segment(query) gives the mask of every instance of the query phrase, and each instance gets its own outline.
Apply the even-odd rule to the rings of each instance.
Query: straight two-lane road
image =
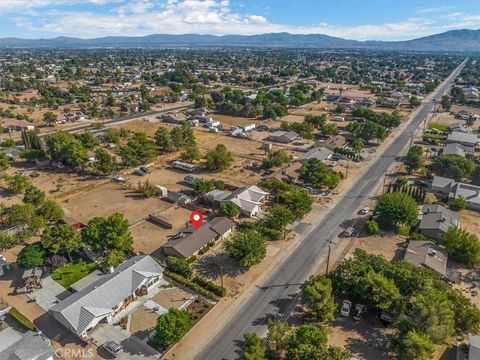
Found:
[[[425,99],[414,117],[403,130],[386,149],[382,156],[375,160],[356,183],[347,191],[337,204],[305,237],[290,255],[278,267],[261,287],[257,288],[243,305],[202,351],[196,358],[197,360],[236,359],[239,355],[238,344],[242,339],[244,333],[249,332],[264,333],[266,328],[264,319],[271,313],[283,317],[290,301],[300,292],[300,285],[318,268],[328,249],[328,240],[335,240],[341,231],[340,226],[346,221],[351,219],[367,198],[373,194],[384,174],[395,162],[397,158],[403,154],[413,135],[434,107],[433,98],[438,101],[458,75],[467,59],[452,72],[452,73],[435,91],[433,95]]]

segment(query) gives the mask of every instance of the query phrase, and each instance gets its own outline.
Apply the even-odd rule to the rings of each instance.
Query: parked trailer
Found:
[[[178,161],[173,161],[171,166],[177,169],[189,172],[195,172],[197,169],[198,168],[194,165],[189,163]]]
[[[248,124],[250,125],[246,125],[242,126],[242,127],[245,132],[251,131],[251,130],[255,129],[256,125],[257,124]]]

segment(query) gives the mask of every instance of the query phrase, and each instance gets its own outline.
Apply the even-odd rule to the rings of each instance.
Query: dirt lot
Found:
[[[134,243],[134,250],[137,252],[142,252],[146,254],[152,254],[157,257],[161,256],[159,248],[168,241],[168,237],[173,235],[183,228],[190,215],[190,211],[180,207],[172,206],[161,213],[161,216],[165,218],[172,223],[174,229],[166,229],[155,224],[149,221],[144,221],[135,225],[130,228]]]
[[[172,288],[159,291],[153,298],[152,300],[166,309],[175,308],[179,308],[187,301],[193,298],[195,295],[194,293],[184,290],[180,288],[176,287]]]
[[[126,189],[123,185],[110,182],[95,188],[78,196],[73,197],[67,202],[63,204],[64,209],[67,215],[85,223],[95,216],[108,216],[115,212],[123,213],[131,225],[145,218],[148,214],[152,212],[166,209],[172,205],[156,197],[152,198],[145,198],[136,192]]]
[[[144,338],[146,334],[154,328],[157,322],[159,315],[153,311],[144,307],[145,306],[141,306],[135,310],[130,316],[130,323],[129,332],[134,335],[140,338]]]
[[[351,318],[340,317],[339,313],[337,318],[329,327],[329,332],[328,341],[329,345],[343,347],[349,350],[353,353],[355,359],[388,359],[388,350],[390,346],[389,335],[393,335],[394,330],[390,328],[385,328],[381,322],[375,318],[375,314],[367,312],[361,322],[356,322]]]
[[[428,124],[434,124],[451,125],[456,124],[463,121],[458,119],[454,119],[456,118],[448,112],[439,112],[441,113],[436,113],[433,117],[429,117]]]
[[[389,261],[402,259],[404,249],[399,246],[407,240],[404,237],[389,233],[380,233],[379,235],[360,237],[355,239],[349,251],[347,256],[352,256],[357,248],[365,250],[367,253],[375,255],[381,255]]]

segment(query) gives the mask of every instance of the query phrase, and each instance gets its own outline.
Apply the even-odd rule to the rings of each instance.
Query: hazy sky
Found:
[[[0,37],[18,37],[31,38],[65,36],[87,38],[114,35],[144,35],[156,33],[182,34],[187,33],[216,34],[253,34],[273,32],[319,33],[351,39],[402,40],[461,28],[480,29],[480,0],[274,0],[0,0]]]

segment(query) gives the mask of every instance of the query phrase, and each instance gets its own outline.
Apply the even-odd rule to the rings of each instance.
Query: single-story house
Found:
[[[420,221],[418,228],[420,233],[430,238],[439,239],[443,238],[444,234],[448,231],[450,227],[458,227],[460,223],[460,218],[456,213],[438,204],[432,205],[424,205],[421,210],[419,215]]]
[[[470,133],[472,132],[472,128],[467,125],[463,123],[457,123],[449,126],[449,130],[452,132],[457,132]]]
[[[187,120],[187,117],[182,113],[168,113],[161,116],[164,122],[168,123],[177,124],[178,124]]]
[[[215,189],[205,194],[205,199],[212,203],[212,204],[216,204],[218,207],[224,199],[231,195],[231,192],[222,190]]]
[[[448,255],[446,251],[437,245],[430,241],[410,241],[405,251],[404,260],[416,266],[429,268],[433,270],[443,277],[447,276],[447,267]]]
[[[240,210],[241,214],[249,216],[255,216],[260,210],[262,203],[269,195],[269,193],[264,191],[258,187],[254,185],[242,187],[236,190],[221,202],[223,203],[227,202],[231,202],[238,206]]]
[[[460,144],[454,143],[448,143],[444,149],[443,150],[443,154],[446,155],[453,156],[466,157],[467,154],[471,154],[474,152],[474,148],[464,146]]]
[[[308,151],[298,158],[298,161],[303,162],[305,162],[309,160],[314,158],[323,161],[330,159],[333,155],[335,153],[331,150],[325,147],[316,147],[318,148],[313,148]]]
[[[0,331],[0,359],[5,360],[52,360],[56,358],[54,349],[50,347],[49,339],[44,339],[41,334],[30,331],[23,333],[18,332],[10,327],[8,327]]]
[[[448,200],[453,200],[459,198],[463,198],[466,202],[466,208],[471,210],[480,211],[480,186],[458,182],[453,179],[443,177],[435,176],[432,183],[432,191],[444,195],[448,195]]]
[[[82,290],[71,295],[51,308],[51,313],[54,318],[73,333],[82,338],[86,338],[88,332],[101,322],[110,323],[115,315],[124,309],[138,297],[145,294],[163,278],[163,268],[151,257],[147,255],[139,255],[126,260],[109,274],[103,276]]]
[[[231,220],[225,217],[217,217],[208,222],[204,223],[196,230],[191,225],[174,236],[165,244],[161,246],[163,253],[167,256],[174,256],[178,258],[185,259],[197,254],[203,248],[212,242],[226,238],[233,232],[235,225]]]
[[[24,120],[20,120],[8,118],[1,120],[3,131],[9,132],[15,130],[21,131],[22,130],[34,130],[35,128],[34,124],[28,122],[28,121]]]
[[[479,140],[476,134],[467,133],[455,131],[454,131],[447,136],[447,143],[455,143],[474,148],[479,141]]]
[[[167,194],[166,200],[170,202],[175,203],[182,205],[185,205],[191,203],[192,199],[188,196],[180,192],[168,191],[168,196]]]
[[[292,131],[275,131],[269,135],[267,139],[270,141],[272,141],[280,143],[289,143],[297,139],[299,136],[296,132]]]
[[[21,150],[16,148],[10,147],[12,148],[5,148],[0,151],[4,152],[11,161],[15,161],[18,156],[20,155],[21,151]]]
[[[434,176],[431,187],[432,192],[438,193],[440,194],[447,195],[449,194],[451,189],[456,183],[457,182],[453,179],[439,176]]]
[[[449,198],[452,199],[462,198],[466,200],[466,208],[471,210],[480,211],[480,186],[469,184],[461,183],[457,183],[452,189],[449,195]]]

